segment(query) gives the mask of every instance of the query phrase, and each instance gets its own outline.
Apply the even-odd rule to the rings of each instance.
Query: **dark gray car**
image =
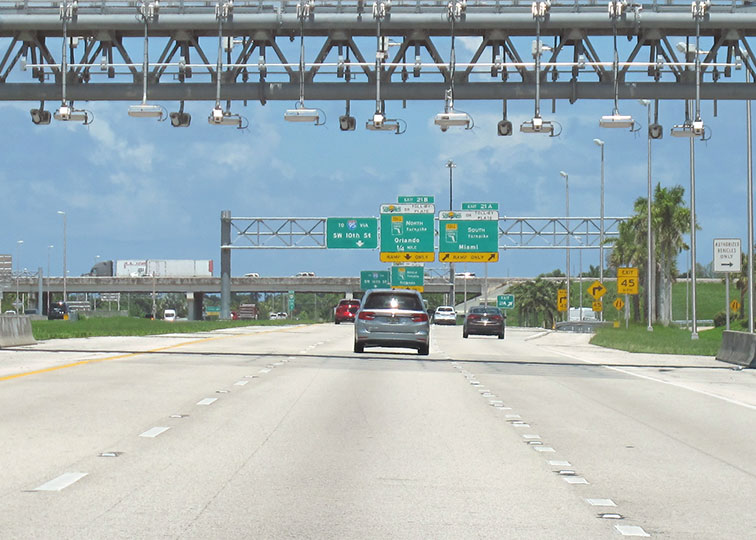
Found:
[[[381,290],[367,290],[355,319],[354,352],[363,353],[365,347],[400,347],[417,349],[419,355],[428,355],[430,326],[429,317],[419,292],[412,290]]]
[[[506,317],[499,308],[490,306],[478,306],[470,309],[465,319],[463,329],[463,338],[468,338],[469,335],[477,334],[486,335],[497,335],[499,339],[504,339],[505,333],[505,321]]]

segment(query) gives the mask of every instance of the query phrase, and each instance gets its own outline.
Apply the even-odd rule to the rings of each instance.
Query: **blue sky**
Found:
[[[403,118],[408,125],[405,135],[369,132],[363,126],[374,110],[374,102],[352,102],[357,131],[339,132],[338,116],[343,113],[343,102],[306,102],[325,111],[329,122],[321,127],[283,122],[283,114],[290,102],[234,103],[231,109],[250,119],[247,131],[207,124],[212,102],[186,103],[186,108],[193,116],[191,128],[177,129],[151,119],[129,118],[125,102],[76,103],[94,112],[95,120],[89,127],[53,121],[49,126],[33,126],[28,111],[38,103],[0,103],[4,157],[0,177],[4,202],[0,252],[19,256],[22,268],[47,268],[48,245],[53,244],[51,274],[62,274],[62,218],[56,212],[63,209],[68,214],[68,265],[70,276],[87,272],[96,260],[146,258],[219,259],[220,211],[228,209],[235,216],[284,216],[295,217],[378,216],[379,204],[395,202],[398,195],[435,195],[438,211],[448,204],[448,159],[455,160],[454,197],[456,205],[464,201],[498,201],[502,216],[563,216],[565,184],[558,171],[569,172],[571,216],[599,216],[600,150],[592,141],[596,137],[606,141],[606,216],[629,216],[635,198],[646,195],[646,108],[634,101],[620,102],[620,111],[644,123],[639,133],[599,128],[599,116],[612,113],[612,101],[558,102],[553,114],[550,100],[542,103],[542,117],[560,122],[564,128],[560,138],[520,134],[516,127],[533,116],[533,101],[510,101],[508,114],[516,129],[513,137],[496,137],[496,123],[501,119],[501,102],[457,102],[457,107],[473,114],[475,129],[440,132],[432,117],[443,108],[443,96],[432,102],[387,102],[387,116]],[[712,139],[696,143],[697,169],[698,261],[706,265],[712,258],[712,238],[741,237],[746,248],[746,188],[745,103],[721,101],[716,119],[711,101],[703,103],[703,121],[712,129]],[[334,276],[358,275],[360,270],[384,268],[376,251],[234,251],[232,273],[257,272],[265,276],[291,275],[303,270]],[[664,139],[653,143],[654,182],[667,186],[682,184],[689,196],[688,140],[669,137],[669,128],[684,121],[683,101],[660,103],[660,121],[665,127]],[[564,251],[502,251],[500,263],[489,265],[489,275],[530,276],[564,266]],[[583,254],[584,267],[598,262],[598,251]],[[483,275],[483,266],[470,264],[467,269]],[[578,255],[572,257],[573,273],[578,271]],[[176,110],[176,103],[164,103],[169,110]]]

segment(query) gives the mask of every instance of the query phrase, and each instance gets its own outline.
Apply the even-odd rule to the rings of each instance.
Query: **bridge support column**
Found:
[[[230,248],[231,242],[231,212],[227,210],[221,212],[221,250],[220,255],[221,289],[221,302],[220,319],[227,320],[231,318],[230,309],[230,285],[231,263],[231,252]]]
[[[198,292],[189,292],[186,294],[187,300],[187,316],[188,320],[203,320],[203,307],[204,293]]]

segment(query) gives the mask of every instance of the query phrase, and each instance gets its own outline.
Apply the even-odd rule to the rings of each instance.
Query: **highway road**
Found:
[[[0,352],[0,535],[4,538],[175,538],[582,539],[650,537],[681,539],[756,538],[756,373],[703,357],[636,355],[588,346],[587,337],[509,328],[505,341],[484,337],[461,338],[461,327],[434,327],[429,358],[408,350],[368,349],[362,356],[352,352],[352,326],[327,324],[310,326],[234,328],[208,334],[57,340]]]

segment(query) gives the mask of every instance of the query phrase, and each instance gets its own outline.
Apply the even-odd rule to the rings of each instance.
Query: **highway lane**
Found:
[[[211,335],[110,338],[43,343],[23,351],[0,351],[1,375],[57,365],[71,366],[1,381],[0,530],[11,537],[325,538],[618,538],[641,533],[664,538],[726,538],[754,536],[754,519],[746,509],[756,489],[753,464],[756,383],[751,372],[737,372],[708,359],[650,358],[606,352],[585,346],[581,336],[531,338],[537,333],[509,329],[506,341],[484,338],[461,339],[461,328],[434,328],[430,358],[407,351],[369,348],[364,356],[351,353],[351,325],[220,331]],[[677,386],[634,376],[631,372],[674,382]],[[621,513],[621,520],[599,518],[600,513]],[[91,363],[73,365],[80,357]]]

